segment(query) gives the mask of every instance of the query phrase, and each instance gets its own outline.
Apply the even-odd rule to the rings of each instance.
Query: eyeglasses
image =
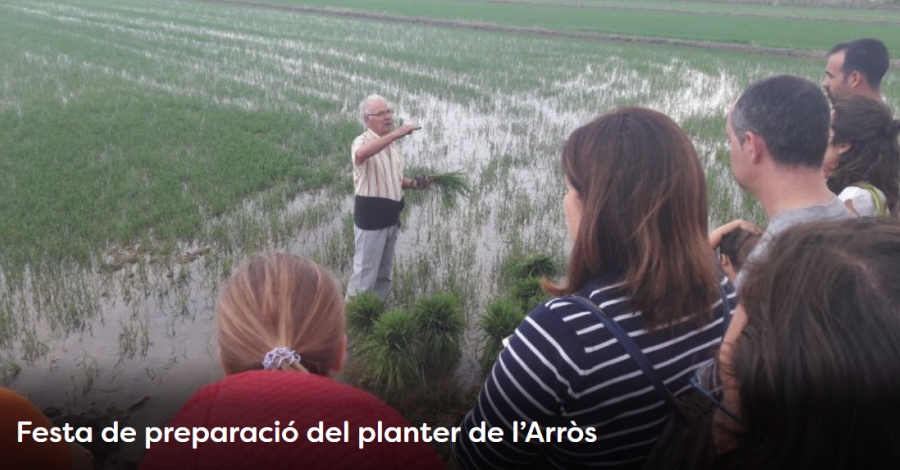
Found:
[[[740,425],[744,426],[743,422],[732,412],[726,408],[721,401],[724,395],[724,392],[718,369],[718,361],[713,359],[705,363],[696,370],[694,375],[689,380],[691,385],[714,404],[720,410]]]
[[[369,113],[365,115],[368,117],[373,116],[378,117],[382,117],[386,115],[393,115],[393,110],[391,109],[387,109],[376,113]]]

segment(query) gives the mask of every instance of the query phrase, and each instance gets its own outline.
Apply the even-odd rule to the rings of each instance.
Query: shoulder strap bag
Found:
[[[714,468],[716,455],[712,440],[712,419],[715,409],[714,405],[701,394],[691,389],[677,398],[673,396],[655,370],[650,362],[637,345],[617,323],[590,300],[577,296],[570,296],[566,299],[577,304],[589,311],[603,324],[625,349],[672,411],[662,433],[643,466],[644,470],[666,469],[707,470]],[[723,311],[723,337],[730,320],[730,310],[724,290],[719,286]]]

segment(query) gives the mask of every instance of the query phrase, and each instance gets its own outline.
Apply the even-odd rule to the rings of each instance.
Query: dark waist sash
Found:
[[[397,201],[385,198],[363,196],[355,195],[354,219],[356,227],[363,230],[377,230],[400,225],[399,215],[405,204],[403,200]]]

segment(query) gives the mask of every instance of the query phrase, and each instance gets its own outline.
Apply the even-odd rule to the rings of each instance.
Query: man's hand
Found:
[[[400,138],[412,133],[417,130],[418,130],[422,127],[414,123],[407,123],[392,131],[396,134],[396,138]]]
[[[433,179],[431,177],[424,175],[418,175],[413,180],[414,184],[412,188],[422,190],[427,189],[433,183]]]
[[[416,189],[421,190],[426,189],[433,183],[433,179],[431,177],[424,175],[419,175],[411,179],[407,178],[403,178],[401,181],[401,185],[403,189]]]
[[[753,224],[743,219],[736,219],[717,228],[709,234],[709,245],[711,249],[716,250],[721,243],[723,237],[727,234],[737,229],[742,229],[757,234],[762,234],[762,230]]]

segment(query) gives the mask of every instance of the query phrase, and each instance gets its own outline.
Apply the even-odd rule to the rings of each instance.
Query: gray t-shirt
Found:
[[[735,282],[736,288],[740,288],[746,278],[747,270],[753,264],[765,259],[768,253],[768,246],[774,238],[789,228],[802,224],[811,222],[844,219],[854,217],[839,198],[833,197],[831,201],[825,204],[806,207],[783,212],[776,215],[771,219],[766,230],[758,243],[750,253],[744,265],[744,269],[739,272]]]

